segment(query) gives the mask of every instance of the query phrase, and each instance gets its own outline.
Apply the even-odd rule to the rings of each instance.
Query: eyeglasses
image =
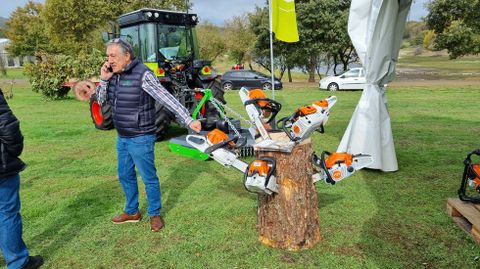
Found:
[[[126,41],[120,38],[115,38],[108,41],[108,44],[117,44],[121,46],[125,51],[129,53],[132,57],[133,59],[134,53],[133,55],[133,50],[130,44]]]

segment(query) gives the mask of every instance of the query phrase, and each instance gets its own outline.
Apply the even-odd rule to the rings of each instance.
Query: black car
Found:
[[[251,88],[261,88],[265,90],[271,90],[271,77],[269,76],[253,70],[231,70],[224,73],[221,79],[221,84],[223,89],[226,90],[238,89],[242,87]],[[281,81],[275,78],[275,90],[282,89],[282,85]]]

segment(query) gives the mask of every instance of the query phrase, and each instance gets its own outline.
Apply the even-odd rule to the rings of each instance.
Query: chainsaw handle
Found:
[[[280,103],[274,100],[267,98],[253,98],[255,99],[250,99],[244,102],[244,106],[246,106],[250,104],[252,104],[260,110],[266,110],[270,112],[272,113],[266,123],[271,123],[272,119],[273,121],[280,110],[281,110],[282,106]],[[272,107],[261,107],[258,103],[258,101],[265,101],[270,102],[268,103],[272,105]]]
[[[472,162],[471,157],[473,155],[475,155],[480,156],[480,149],[477,149],[469,153],[464,161],[464,165],[465,165],[463,174],[462,179],[461,185],[457,193],[460,199],[460,200],[468,202],[476,203],[480,203],[480,198],[475,198],[471,197],[466,194],[467,180],[467,174]]]
[[[291,116],[287,116],[287,117],[282,118],[277,122],[277,126],[283,130],[287,135],[290,139],[290,140],[295,142],[299,140],[301,138],[296,138],[292,136],[291,131],[287,129],[287,123],[290,119],[290,122],[292,118]],[[279,123],[280,124],[281,122],[281,127],[280,127]]]
[[[324,127],[322,123],[320,126],[320,129],[317,129],[316,131],[323,134],[324,132]]]
[[[238,140],[238,136],[234,136],[234,137],[227,140],[222,141],[205,149],[205,153],[208,154],[210,154],[214,151],[220,148],[222,148],[229,144],[229,143],[233,141],[234,143]]]
[[[469,154],[469,156],[474,155],[480,156],[480,149],[477,149],[473,151]]]
[[[245,136],[240,136],[242,137],[237,137],[234,148],[240,148],[245,146],[247,142],[247,137]],[[242,142],[239,142],[240,141]]]
[[[190,144],[194,144],[198,146],[203,146],[201,145],[207,144],[206,138],[204,136],[196,135],[187,135],[186,137],[186,141]],[[197,139],[204,142],[202,144],[198,143],[192,139]]]
[[[267,186],[269,181],[271,177],[275,171],[276,167],[276,163],[275,159],[274,159],[270,157],[262,157],[258,158],[258,159],[269,162],[272,164],[272,168],[270,170],[267,175],[267,179],[265,183],[265,187]]]
[[[474,155],[480,156],[480,149],[477,149],[473,151],[468,154],[464,162],[465,165],[467,165],[471,164],[471,156]]]
[[[335,182],[331,177],[330,173],[329,173],[325,163],[325,155],[331,155],[331,153],[327,151],[323,151],[321,154],[320,165],[322,169],[323,169],[325,173],[327,178],[326,182],[332,184],[330,185],[334,185],[335,183]]]

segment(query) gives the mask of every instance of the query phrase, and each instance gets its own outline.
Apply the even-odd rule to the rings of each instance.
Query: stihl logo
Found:
[[[341,179],[342,175],[342,172],[338,170],[335,170],[333,173],[334,180],[335,179]]]

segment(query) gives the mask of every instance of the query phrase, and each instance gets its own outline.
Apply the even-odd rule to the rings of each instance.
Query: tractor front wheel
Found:
[[[102,130],[107,130],[112,129],[114,128],[113,119],[113,113],[112,108],[110,104],[106,103],[102,106],[97,102],[97,98],[95,94],[92,94],[90,98],[89,106],[90,110],[90,114],[95,127],[96,128]]]

